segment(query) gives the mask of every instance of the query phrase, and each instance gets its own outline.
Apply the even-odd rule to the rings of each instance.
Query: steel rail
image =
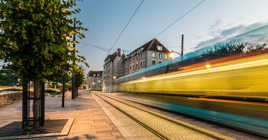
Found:
[[[160,132],[140,121],[125,111],[121,109],[115,105],[104,99],[104,97],[108,98],[112,100],[136,109],[147,113],[163,120],[169,121],[170,122],[179,126],[183,126],[184,127],[192,130],[199,133],[215,139],[224,140],[229,140],[234,139],[214,132],[209,131],[205,129],[197,127],[193,125],[185,123],[186,122],[181,122],[177,120],[171,118],[161,114],[147,110],[125,102],[121,100],[127,100],[125,99],[120,99],[117,97],[113,97],[105,95],[96,95],[99,97],[109,104],[117,109],[132,119],[145,128],[157,136],[162,139],[171,139],[169,138]]]
[[[149,126],[143,123],[134,117],[129,114],[125,111],[124,111],[115,105],[106,100],[102,97],[98,95],[94,94],[105,102],[107,103],[122,113],[133,120],[146,129],[161,139],[165,140],[169,140],[169,139],[160,133],[156,131]]]

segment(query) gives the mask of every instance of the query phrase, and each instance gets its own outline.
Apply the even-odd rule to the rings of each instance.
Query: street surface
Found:
[[[116,108],[111,105],[115,105],[119,108],[127,112],[131,116],[163,135],[168,139],[202,139],[206,140],[215,138],[198,132],[191,129],[180,126],[166,120],[161,119],[149,113],[143,112],[124,104],[116,102],[110,99],[106,99],[106,101],[95,95],[101,92],[93,93],[89,93],[86,91],[81,91],[79,97],[71,101],[70,91],[66,93],[65,108],[61,108],[61,95],[53,96],[46,96],[46,120],[74,118],[74,122],[72,127],[68,136],[60,137],[50,137],[34,138],[37,140],[54,140],[58,139],[73,140],[145,140],[149,139],[156,140],[162,139],[151,131]],[[0,125],[10,121],[21,120],[21,101],[18,101],[12,104],[0,107]],[[215,131],[216,128],[223,129],[211,124],[199,122],[193,119],[182,117],[178,115],[139,105],[139,107],[163,114],[167,116],[190,123],[202,128],[224,135],[232,131]],[[231,136],[230,138],[241,139],[261,139],[261,138],[252,136],[237,132]],[[237,136],[241,134],[243,136]]]

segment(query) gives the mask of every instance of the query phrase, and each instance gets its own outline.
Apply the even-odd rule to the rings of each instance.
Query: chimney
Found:
[[[119,47],[117,50],[117,55],[120,56],[121,56],[121,49]]]

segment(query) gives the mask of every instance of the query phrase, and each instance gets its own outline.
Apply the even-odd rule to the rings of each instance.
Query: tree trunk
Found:
[[[40,129],[41,113],[41,101],[40,103],[41,99],[40,101],[41,93],[42,92],[41,89],[42,89],[41,86],[41,81],[39,80],[34,80],[34,95],[33,99],[34,97],[33,106],[33,117],[34,121],[33,124],[34,122],[33,127],[35,129]]]
[[[62,107],[64,107],[65,95],[65,77],[63,75],[62,86]]]
[[[73,100],[76,96],[76,94],[75,91],[76,93],[75,86],[75,76],[73,71],[72,78],[72,98]]]
[[[40,125],[43,126],[44,126],[45,118],[45,82],[41,82],[41,98],[40,96],[41,102],[41,115],[40,120],[41,118],[40,122]]]
[[[23,76],[22,82],[23,92],[22,110],[22,129],[27,129],[29,125],[29,121],[28,121],[30,118],[29,119],[30,115],[30,110],[29,105],[30,105],[29,101],[28,97],[29,99],[29,87],[28,85],[29,81]]]

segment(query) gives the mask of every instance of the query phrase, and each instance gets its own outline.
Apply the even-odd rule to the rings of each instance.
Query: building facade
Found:
[[[154,39],[136,49],[127,55],[123,54],[121,54],[121,50],[119,49],[115,52],[112,54],[107,56],[104,62],[103,83],[103,92],[112,92],[113,82],[113,81],[122,76],[138,71],[156,64],[162,63],[164,61],[168,60],[168,56],[169,50],[156,39]]]
[[[122,61],[121,51],[119,48],[117,51],[112,54],[107,56],[104,62],[103,80],[103,92],[112,92],[112,88],[113,80],[117,79],[121,74],[122,68],[121,70],[122,63],[121,65]]]
[[[103,71],[89,71],[88,75],[87,76],[88,86],[89,90],[93,90],[100,91],[102,90],[103,78]]]
[[[163,61],[167,61],[168,59],[169,50],[156,39],[153,39],[140,47],[136,49],[129,54],[127,59],[125,59],[129,62],[125,62],[129,65],[127,65],[128,73],[126,74],[129,74],[143,69],[163,62]]]

